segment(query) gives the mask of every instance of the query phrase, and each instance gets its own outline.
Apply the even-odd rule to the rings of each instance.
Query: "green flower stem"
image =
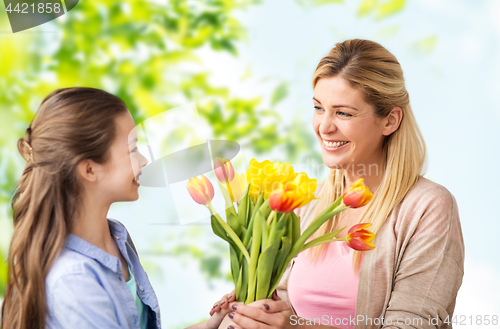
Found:
[[[287,258],[286,264],[288,264],[302,249],[305,243],[310,236],[319,229],[320,226],[330,218],[335,215],[348,208],[349,207],[340,207],[342,208],[337,208],[333,211],[324,213],[316,218],[311,223],[293,246],[291,251]]]
[[[246,259],[247,259],[248,263],[250,263],[250,256],[247,250],[240,239],[227,223],[224,221],[210,203],[206,206],[210,211],[212,215],[216,216],[215,217],[228,235],[238,247]]]
[[[344,229],[346,228],[344,226],[344,228],[337,231],[331,233],[334,233],[335,233],[332,238],[332,234],[327,234],[321,237],[315,239],[304,245],[301,251],[301,252],[312,247],[313,247],[326,243],[340,241],[346,241],[346,239],[344,238],[335,239],[334,236]]]
[[[274,216],[275,218],[277,214],[276,211],[273,210],[269,215],[267,221],[267,226],[269,227],[271,225],[272,219]]]

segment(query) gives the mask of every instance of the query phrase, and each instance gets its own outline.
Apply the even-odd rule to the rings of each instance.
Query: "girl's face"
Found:
[[[367,174],[370,169],[369,164],[380,165],[382,150],[384,124],[382,118],[375,117],[373,106],[365,102],[361,92],[354,88],[343,78],[336,76],[319,79],[315,87],[313,100],[314,106],[313,127],[322,149],[323,160],[326,166],[333,169],[342,169],[352,171],[364,170]],[[372,166],[371,170],[381,170]],[[343,143],[334,143],[341,140]]]
[[[137,134],[134,121],[129,111],[116,118],[116,137],[111,147],[111,154],[109,159],[104,165],[102,169],[101,181],[99,183],[102,196],[112,202],[125,201],[133,201],[139,198],[138,192],[139,184],[135,182],[134,178],[141,174],[141,170],[149,161],[138,151],[137,144]]]

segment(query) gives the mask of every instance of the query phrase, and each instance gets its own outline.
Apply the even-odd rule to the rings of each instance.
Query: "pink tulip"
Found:
[[[214,162],[214,170],[217,178],[221,183],[230,182],[234,179],[234,175],[235,175],[233,167],[229,159],[226,159],[216,158]]]
[[[189,193],[195,202],[202,205],[207,205],[211,202],[214,197],[214,190],[213,186],[209,180],[203,175],[201,175],[201,180],[195,177],[188,180],[187,187]]]

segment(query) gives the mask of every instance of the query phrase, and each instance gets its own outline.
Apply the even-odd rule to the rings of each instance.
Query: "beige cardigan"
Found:
[[[354,329],[403,328],[452,328],[451,323],[458,291],[461,285],[464,272],[464,243],[456,200],[446,188],[422,176],[409,191],[403,200],[395,206],[373,241],[377,248],[366,252],[360,271],[355,316]],[[314,215],[314,205],[316,200],[296,211],[301,218],[301,227],[302,231],[306,228]],[[294,263],[293,259],[278,286],[278,295],[290,304],[287,293],[288,275]],[[316,195],[320,194],[321,185],[316,191]]]

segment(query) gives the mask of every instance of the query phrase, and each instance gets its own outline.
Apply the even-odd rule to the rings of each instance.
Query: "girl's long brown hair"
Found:
[[[423,137],[414,117],[410,104],[409,95],[406,89],[402,68],[396,57],[380,44],[369,40],[351,39],[337,44],[319,63],[314,74],[312,84],[314,89],[319,79],[338,76],[349,82],[352,87],[359,90],[367,103],[373,105],[376,117],[386,117],[395,106],[402,109],[403,117],[397,130],[390,135],[385,137],[382,148],[385,169],[382,181],[374,194],[373,198],[367,206],[359,222],[372,223],[370,230],[377,234],[394,207],[402,200],[411,188],[425,172],[426,146]],[[322,211],[342,194],[346,186],[344,169],[330,169],[329,175],[324,184],[320,198],[315,206],[316,215]],[[329,220],[312,236],[314,238],[341,228],[338,222],[341,212]],[[325,254],[327,243],[309,249],[309,254],[312,260],[316,260]],[[353,272],[359,272],[362,251],[353,251]]]
[[[116,135],[115,117],[129,110],[121,99],[102,90],[83,87],[57,89],[46,97],[41,104],[24,136],[18,140],[18,149],[27,164],[15,188],[12,200],[14,231],[8,255],[8,280],[2,310],[2,327],[6,329],[45,328],[46,321],[45,280],[51,264],[58,256],[72,227],[72,221],[78,213],[82,188],[76,176],[76,166],[81,160],[90,159],[101,164],[105,163],[110,156],[109,149]]]

